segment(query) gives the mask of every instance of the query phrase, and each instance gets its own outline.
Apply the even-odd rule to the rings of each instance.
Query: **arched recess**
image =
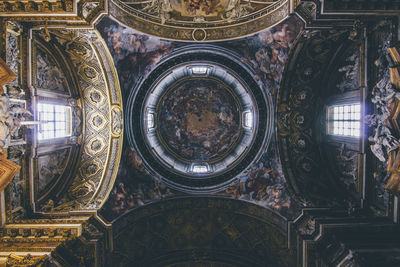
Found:
[[[82,119],[82,110],[81,105],[76,104],[71,109],[71,136],[49,140],[38,141],[38,129],[34,129],[30,142],[33,144],[33,149],[31,159],[32,170],[31,175],[31,195],[33,195],[35,204],[43,203],[50,198],[54,198],[55,192],[62,192],[67,185],[71,175],[71,170],[75,168],[81,151],[81,144],[75,141],[82,135],[83,126]],[[31,105],[36,121],[40,119],[37,113],[37,104],[44,103],[59,105],[71,106],[71,102],[75,102],[79,101],[81,93],[77,81],[76,74],[71,63],[63,53],[57,43],[53,39],[48,42],[43,40],[39,34],[34,32],[31,43],[30,68],[31,88],[35,97]]]
[[[360,103],[360,90],[363,82],[361,78],[362,68],[361,62],[363,42],[362,37],[348,30],[343,29],[333,31],[323,30],[305,31],[293,48],[289,61],[287,62],[279,91],[276,116],[278,144],[283,170],[287,179],[291,195],[296,199],[304,203],[319,205],[354,205],[360,198],[361,179],[358,171],[361,149],[359,145],[359,138],[338,138],[328,134],[327,129],[327,108],[332,105],[351,97],[355,101]]]
[[[36,64],[32,64],[32,88],[35,96],[32,102],[32,109],[36,113],[36,103],[54,101],[71,107],[72,112],[72,134],[69,138],[58,139],[42,142],[37,140],[37,131],[33,135],[33,141],[34,146],[31,161],[33,167],[30,174],[31,186],[31,196],[34,212],[46,214],[52,214],[79,211],[94,211],[100,208],[106,199],[113,185],[116,176],[121,154],[123,133],[123,118],[121,94],[118,77],[110,54],[103,40],[95,30],[71,30],[51,29],[47,37],[45,30],[32,30],[32,62],[36,60],[40,52],[42,57],[50,58],[50,68],[59,68],[61,75],[65,75],[65,86],[70,88],[69,93],[39,88],[37,80],[39,68]],[[49,172],[53,172],[52,178],[43,186],[42,190],[38,190],[41,168],[46,168],[46,163]],[[40,165],[41,156],[45,163]],[[53,161],[59,162],[54,165]]]
[[[287,220],[272,210],[237,200],[207,197],[187,197],[167,200],[159,203],[154,203],[127,213],[116,219],[112,224],[112,251],[106,258],[106,263],[116,266],[192,266],[196,263],[215,264],[209,266],[293,266],[295,261],[294,251],[288,249],[287,236]]]

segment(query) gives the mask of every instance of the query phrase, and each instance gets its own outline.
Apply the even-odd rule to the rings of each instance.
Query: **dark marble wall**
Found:
[[[132,29],[127,28],[108,18],[104,18],[97,26],[108,46],[112,55],[120,78],[121,88],[125,100],[129,93],[157,64],[164,57],[172,53],[176,49],[184,46],[190,43],[173,42],[142,34]],[[290,48],[303,27],[302,22],[294,16],[269,29],[248,37],[230,41],[212,43],[230,50],[239,55],[242,61],[250,67],[255,73],[254,78],[263,89],[272,96],[274,103],[276,102],[277,92],[284,67]],[[264,153],[260,159],[246,170],[225,190],[214,195],[218,196],[232,198],[250,202],[273,209],[285,216],[292,217],[296,212],[296,204],[290,199],[277,150],[275,135],[271,141],[268,149],[264,149]],[[133,148],[125,146],[116,182],[108,200],[101,213],[106,219],[111,220],[128,211],[151,202],[182,195],[183,193],[173,191],[165,186],[158,175],[145,168],[141,159]]]

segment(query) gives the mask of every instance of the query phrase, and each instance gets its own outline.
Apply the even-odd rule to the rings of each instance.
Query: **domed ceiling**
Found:
[[[303,27],[303,23],[294,15],[276,26],[249,37],[228,41],[193,45],[189,43],[165,40],[145,34],[124,26],[106,17],[97,24],[97,28],[107,43],[118,71],[125,105],[126,140],[116,183],[101,213],[109,221],[130,210],[163,199],[191,194],[205,194],[249,201],[287,215],[296,213],[296,203],[290,199],[277,150],[276,140],[273,134],[274,106],[276,101],[278,86],[291,45]]]
[[[272,113],[269,95],[265,94],[240,62],[231,55],[215,46],[197,46],[195,53],[189,48],[181,48],[164,59],[159,64],[138,87],[131,92],[127,104],[127,118],[128,142],[144,159],[145,166],[162,176],[163,181],[178,190],[195,193],[221,190],[260,155],[260,150],[267,147],[272,131]]]
[[[24,1],[6,0],[0,2],[0,56],[15,74],[1,96],[4,112],[1,125],[3,148],[7,150],[8,158],[2,152],[1,161],[19,165],[21,169],[0,196],[0,261],[8,266],[35,265],[34,261],[61,266],[250,266],[400,266],[398,254],[400,250],[398,205],[399,187],[400,131],[399,72],[398,15],[399,5],[387,5],[394,1],[340,0],[301,1],[287,0],[32,0]],[[345,125],[351,126],[347,130],[361,136],[339,136],[334,132],[346,134]],[[44,132],[59,138],[55,139],[42,138]]]
[[[398,39],[398,6],[377,1],[321,0],[15,0],[0,1],[0,56],[17,76],[5,86],[1,97],[5,113],[2,124],[7,159],[21,167],[0,198],[0,261],[12,266],[37,260],[59,266],[398,266],[399,44],[392,43]],[[348,112],[351,130],[361,133],[359,137],[335,136],[335,111],[349,106],[360,107],[360,113]],[[56,140],[40,138],[45,124],[61,125],[59,120],[47,121],[43,115],[68,117],[62,127],[54,126],[54,137],[66,127],[71,131]]]

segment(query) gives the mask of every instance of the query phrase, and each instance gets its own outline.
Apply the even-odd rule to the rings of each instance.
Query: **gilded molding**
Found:
[[[140,1],[110,0],[85,0],[81,1],[71,0],[64,1],[58,0],[54,1],[30,0],[18,2],[8,0],[0,3],[0,16],[8,20],[27,21],[41,27],[45,24],[55,28],[67,23],[70,28],[82,27],[91,28],[103,15],[108,14],[133,28],[145,33],[169,39],[187,41],[212,41],[236,38],[254,33],[278,23],[289,16],[299,4],[299,0],[278,0],[274,1],[262,0],[241,1],[237,0],[221,0],[211,5],[205,1],[198,1],[199,8],[194,9],[186,3],[179,6],[176,1],[162,0]]]
[[[152,3],[147,6],[143,6],[144,2],[134,1],[127,2],[115,0],[109,1],[109,14],[126,25],[145,33],[168,39],[187,41],[212,41],[236,38],[254,33],[273,25],[288,17],[293,10],[299,3],[293,0],[281,0],[273,2],[265,1],[250,1],[243,4],[239,1],[228,1],[227,6],[222,11],[210,10],[211,14],[215,13],[215,16],[186,14],[182,15],[185,11],[172,6],[167,9],[167,15],[162,16],[153,13],[164,10],[166,3],[170,3],[173,1],[145,1]],[[158,11],[151,7],[159,5]],[[181,12],[181,15],[176,15],[177,12]]]
[[[94,30],[70,31],[70,35],[63,30],[50,30],[51,35],[70,60],[76,73],[78,85],[82,96],[81,100],[82,106],[82,119],[84,123],[81,143],[83,148],[81,152],[80,159],[76,166],[76,172],[71,181],[68,188],[62,197],[39,207],[39,212],[54,214],[67,211],[97,210],[102,206],[112,188],[116,176],[122,149],[123,125],[122,99],[117,74],[111,56],[100,35]]]
[[[59,245],[69,239],[77,237],[81,235],[83,230],[82,222],[76,221],[69,223],[59,223],[49,222],[44,224],[39,220],[31,223],[25,222],[21,224],[8,224],[1,228],[0,229],[0,252],[24,252],[28,251],[33,252],[50,252]]]
[[[80,27],[92,28],[93,24],[101,17],[105,14],[107,14],[108,0],[54,0],[50,1],[40,0],[28,0],[22,1],[6,0],[4,1],[0,1],[0,18],[5,18],[5,20],[22,21],[29,21],[33,25],[44,26],[45,23],[49,25],[61,25],[66,23],[73,27],[79,26]]]
[[[48,264],[44,263],[50,258],[46,255],[40,256],[33,256],[29,254],[25,256],[21,256],[17,255],[11,253],[8,257],[7,259],[6,266],[22,266],[20,267],[27,266],[45,266]]]
[[[49,1],[37,0],[19,1],[5,0],[0,3],[0,16],[15,16],[20,15],[24,16],[38,15],[45,15],[50,13],[67,14],[72,14],[76,13],[77,0],[64,0]]]

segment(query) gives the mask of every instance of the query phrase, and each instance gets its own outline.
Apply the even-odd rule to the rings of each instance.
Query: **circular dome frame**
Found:
[[[244,117],[249,115],[253,118],[256,118],[256,110],[253,99],[241,82],[226,69],[219,65],[208,61],[192,61],[189,63],[183,63],[172,68],[162,75],[154,82],[154,86],[150,88],[147,96],[144,101],[142,112],[144,112],[144,122],[141,126],[150,149],[156,153],[159,159],[172,168],[172,172],[204,177],[212,173],[213,175],[226,169],[238,159],[247,148],[251,145],[255,130],[253,123],[245,125]],[[219,153],[208,158],[206,154],[215,148],[218,148],[221,140],[209,144],[212,148],[207,149],[204,145],[200,145],[198,141],[190,140],[190,147],[199,155],[193,156],[189,156],[190,152],[185,154],[182,148],[188,146],[187,142],[183,146],[176,144],[180,149],[179,153],[171,147],[170,142],[180,141],[169,138],[165,139],[162,133],[168,134],[162,126],[169,127],[168,123],[160,118],[165,116],[165,110],[161,111],[160,106],[163,106],[165,100],[180,89],[180,84],[187,82],[201,85],[204,81],[212,83],[215,87],[213,92],[223,98],[224,93],[231,97],[234,103],[233,107],[229,105],[229,102],[221,105],[230,106],[230,111],[234,112],[233,117],[237,117],[232,124],[238,127],[238,129],[225,129],[225,141],[229,140],[226,148]],[[198,95],[195,99],[190,99],[191,92],[187,92],[177,100],[182,104],[186,104],[181,98],[189,97],[184,100],[199,101]],[[181,115],[173,112],[173,110],[169,110],[168,114],[176,119]],[[197,169],[202,168],[204,172],[193,172],[195,166]],[[217,81],[223,89],[218,91],[218,84],[213,83]],[[213,141],[206,138],[202,141]],[[194,70],[201,71],[201,73],[195,73]],[[199,91],[188,90],[194,93]],[[199,139],[198,134],[194,139]],[[233,135],[231,131],[236,132]]]
[[[266,149],[272,136],[273,114],[271,97],[268,92],[263,90],[252,77],[252,71],[240,61],[239,57],[226,50],[208,45],[200,47],[196,46],[194,50],[192,45],[179,50],[163,60],[143,79],[131,91],[127,100],[126,107],[126,124],[128,144],[136,149],[146,167],[160,175],[163,182],[172,188],[179,191],[198,194],[215,192],[223,189],[227,186],[250,165],[261,156],[262,152]],[[222,66],[224,69],[229,70],[229,74],[234,76],[246,89],[250,91],[257,110],[254,128],[254,137],[249,147],[225,170],[214,173],[201,174],[203,175],[179,172],[167,167],[165,163],[152,150],[144,133],[145,102],[148,95],[149,90],[154,90],[155,87],[165,75],[177,66],[190,65],[194,63],[197,65],[202,64],[209,64]]]

